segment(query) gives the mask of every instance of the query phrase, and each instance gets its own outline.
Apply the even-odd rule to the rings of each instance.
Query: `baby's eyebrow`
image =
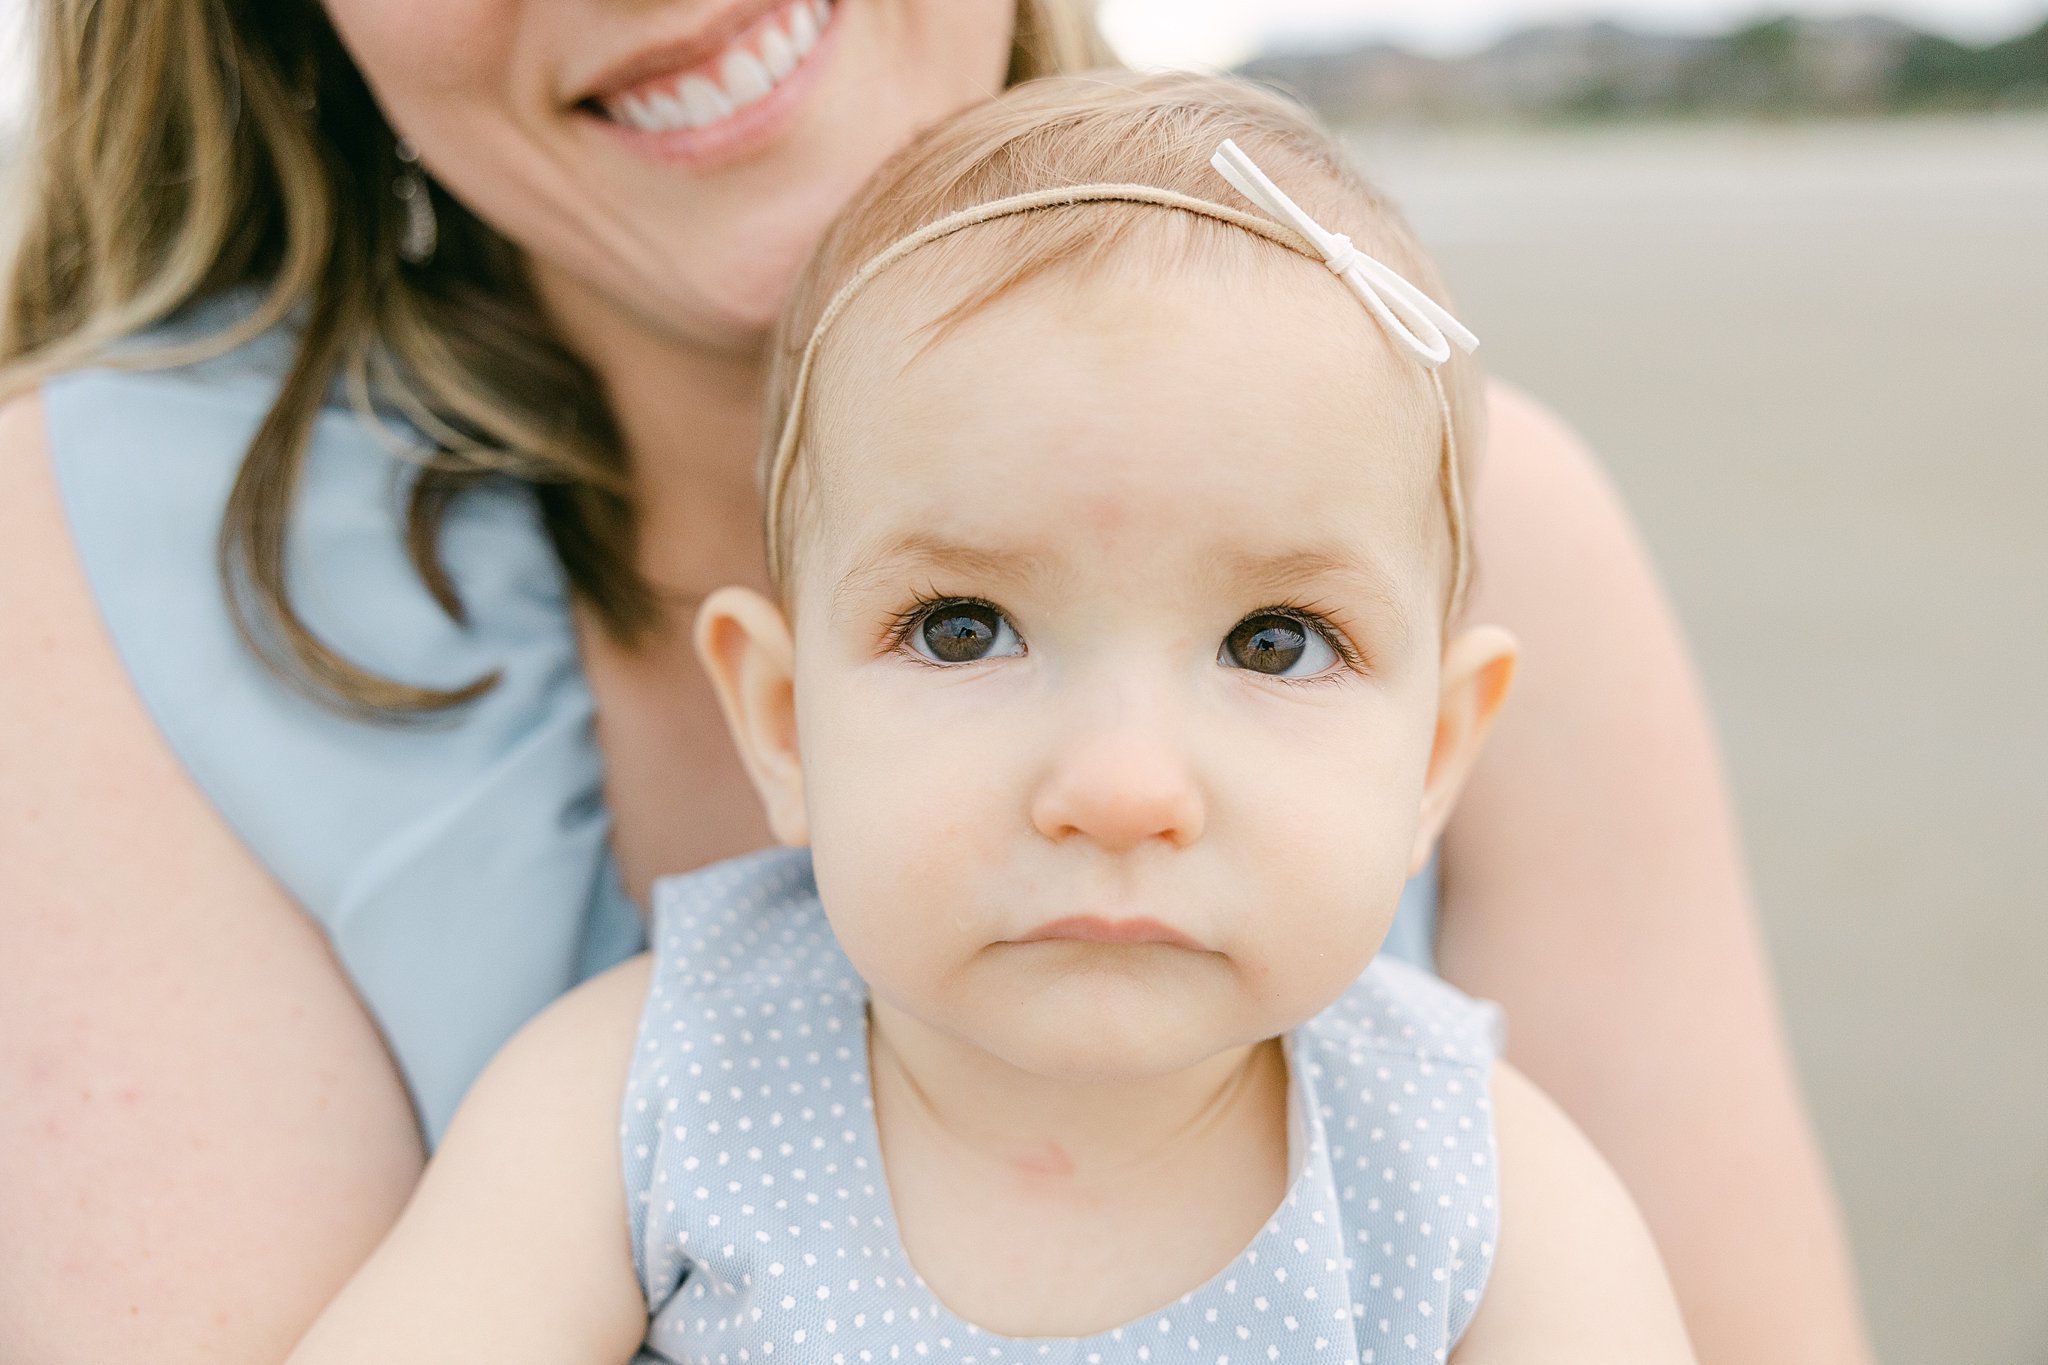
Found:
[[[1361,598],[1381,608],[1405,629],[1408,612],[1400,587],[1374,559],[1347,549],[1298,549],[1266,554],[1230,553],[1219,558],[1219,569],[1238,589],[1279,595],[1319,587],[1331,587],[1348,598]]]
[[[1045,578],[1052,570],[1051,557],[1036,551],[997,549],[954,541],[926,531],[908,531],[858,551],[832,592],[835,613],[843,608],[847,600],[884,585],[895,585],[905,574],[951,574],[982,583],[998,582],[1008,585]]]

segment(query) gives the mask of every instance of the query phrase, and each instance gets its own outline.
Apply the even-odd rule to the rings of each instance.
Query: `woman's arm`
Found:
[[[469,1092],[402,1218],[375,1255],[319,1319],[288,1365],[600,1365],[631,1360],[647,1329],[647,1310],[635,1271],[618,1149],[619,1114],[648,976],[644,954],[583,984],[536,1017],[500,1052]]]
[[[1589,453],[1556,419],[1524,396],[1496,388],[1491,406],[1492,442],[1475,494],[1479,569],[1473,617],[1506,625],[1524,646],[1515,697],[1502,715],[1445,838],[1439,964],[1450,981],[1506,1006],[1512,1058],[1584,1131],[1634,1194],[1670,1270],[1695,1346],[1706,1365],[1864,1363],[1869,1357],[1838,1214],[1799,1097],[1772,994],[1711,724],[1675,621],[1626,513]]]
[[[379,1037],[321,936],[224,826],[165,747],[129,686],[78,568],[50,469],[39,401],[31,396],[0,408],[0,854],[0,1359],[48,1365],[146,1359],[157,1365],[274,1365],[395,1219],[423,1157],[410,1105]]]
[[[1612,1171],[1557,1108],[1510,1066],[1497,1065],[1491,1087],[1499,1152],[1501,1230],[1489,1279],[1477,1313],[1452,1357],[1452,1365],[1692,1365],[1694,1358],[1668,1280],[1642,1218]]]

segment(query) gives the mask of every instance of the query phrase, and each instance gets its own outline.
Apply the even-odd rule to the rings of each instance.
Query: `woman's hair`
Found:
[[[1108,70],[1032,82],[928,131],[884,164],[838,216],[800,273],[773,335],[760,465],[772,567],[791,563],[803,499],[816,482],[804,479],[805,449],[817,409],[830,407],[832,357],[859,349],[825,339],[800,389],[802,357],[834,299],[871,259],[921,228],[963,210],[1020,195],[1086,185],[1146,186],[1233,208],[1244,203],[1209,164],[1222,140],[1232,139],[1313,217],[1397,271],[1440,303],[1450,303],[1438,272],[1403,218],[1346,163],[1341,147],[1299,104],[1240,80],[1180,73],[1152,75]],[[1238,226],[1155,203],[1092,198],[1078,203],[1058,202],[981,222],[918,249],[883,275],[914,272],[919,256],[934,279],[917,279],[922,300],[937,307],[926,344],[1006,294],[1055,269],[1109,269],[1128,262],[1168,272],[1202,269],[1217,256],[1263,254],[1282,261],[1289,249]],[[1445,442],[1445,418],[1455,436],[1437,474],[1456,565],[1468,552],[1464,490],[1483,437],[1480,371],[1472,359],[1457,353],[1440,369],[1444,412],[1419,366],[1411,425]],[[781,448],[795,405],[801,403],[794,446]],[[1454,569],[1447,611],[1456,609],[1461,575]]]
[[[201,298],[251,285],[261,302],[228,331],[187,346],[122,353],[119,364],[173,365],[229,350],[289,317],[296,321],[296,353],[240,467],[220,528],[219,562],[230,607],[245,640],[283,677],[323,700],[361,714],[391,717],[459,704],[490,688],[491,677],[448,691],[415,687],[367,672],[315,637],[287,593],[285,562],[290,509],[312,426],[337,378],[347,378],[359,404],[390,404],[439,447],[414,484],[404,532],[409,554],[434,598],[458,621],[464,609],[437,554],[441,518],[456,495],[482,477],[506,473],[531,483],[570,583],[613,635],[632,642],[657,620],[656,596],[636,568],[636,516],[620,437],[593,375],[552,333],[511,245],[449,197],[433,191],[440,240],[429,263],[403,262],[404,204],[391,190],[401,170],[394,136],[315,0],[42,0],[35,107],[13,195],[25,204],[8,253],[0,335],[0,395],[73,367],[107,360],[109,350]],[[1087,0],[1018,0],[1010,81],[1106,61]]]

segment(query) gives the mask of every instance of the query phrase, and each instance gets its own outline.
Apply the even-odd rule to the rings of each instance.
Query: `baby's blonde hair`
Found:
[[[834,326],[833,300],[882,254],[928,225],[997,200],[1081,186],[1144,186],[1254,215],[1209,164],[1222,140],[1233,139],[1313,217],[1397,271],[1440,302],[1449,303],[1435,267],[1396,210],[1347,165],[1338,144],[1300,106],[1243,81],[1181,73],[1150,75],[1106,71],[1030,82],[927,133],[884,165],[835,221],[796,282],[773,338],[760,468],[771,578],[786,600],[796,520],[783,506],[800,498],[801,472],[817,386],[801,365],[821,325]],[[1174,217],[1187,221],[1203,246],[1231,251],[1266,234],[1152,202],[1091,199],[1005,214],[963,229],[976,249],[946,251],[944,296],[952,302],[930,326],[935,337],[1021,286],[1059,267],[1101,265],[1129,243],[1163,240],[1145,229]],[[1446,617],[1455,612],[1469,557],[1464,489],[1482,434],[1479,370],[1469,358],[1457,354],[1441,368],[1442,413],[1426,378],[1418,374],[1417,394],[1430,393],[1428,421],[1445,429],[1439,483],[1450,532],[1454,570]],[[1176,263],[1184,266],[1190,238],[1181,236]]]

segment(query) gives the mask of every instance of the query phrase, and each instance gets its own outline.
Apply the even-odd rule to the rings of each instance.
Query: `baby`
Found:
[[[1406,878],[1423,864],[1510,682],[1514,642],[1458,618],[1470,561],[1463,488],[1481,433],[1469,335],[1432,301],[1436,276],[1409,234],[1298,109],[1240,84],[1182,76],[1035,82],[936,131],[888,165],[836,225],[797,284],[779,335],[763,475],[772,596],[726,587],[703,603],[696,641],[777,838],[787,847],[666,881],[656,891],[651,953],[576,991],[524,1030],[476,1085],[398,1228],[302,1345],[294,1361],[762,1362],[1130,1362],[1683,1361],[1691,1358],[1654,1250],[1617,1182],[1558,1113],[1496,1058],[1494,1010],[1376,954]]]

